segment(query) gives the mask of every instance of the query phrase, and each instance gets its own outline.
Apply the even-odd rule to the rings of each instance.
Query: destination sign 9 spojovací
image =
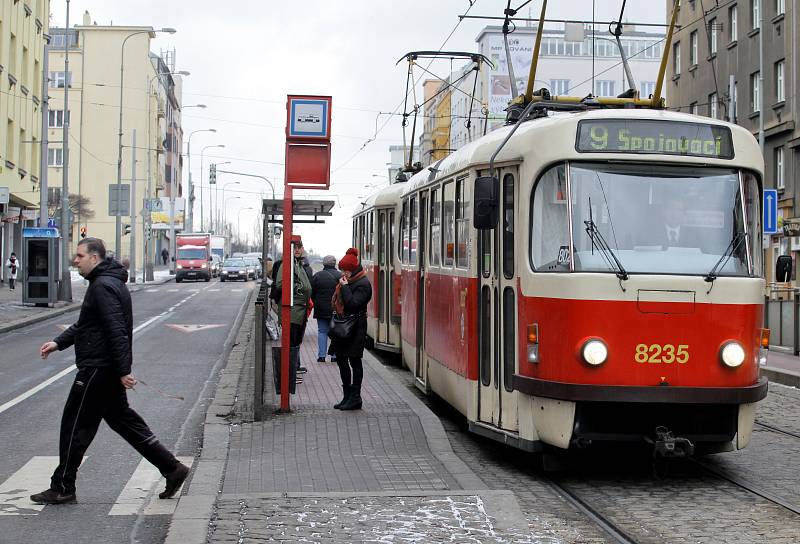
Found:
[[[601,119],[603,120],[584,120],[579,122],[576,144],[576,150],[581,153],[594,152],[677,155],[726,159],[734,159],[734,153],[731,131],[728,127],[698,123],[691,123],[675,121]]]

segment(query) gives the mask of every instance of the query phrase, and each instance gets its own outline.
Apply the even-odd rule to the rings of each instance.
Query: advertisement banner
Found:
[[[25,220],[34,220],[37,218],[38,212],[37,210],[33,209],[23,209],[22,212],[22,219]]]
[[[19,223],[19,217],[21,213],[21,208],[17,207],[7,206],[6,211],[3,217],[3,222],[10,223]]]
[[[161,198],[151,199],[150,206],[150,213],[152,228],[154,230],[170,230],[170,197],[159,197]],[[185,198],[175,198],[174,222],[176,230],[183,230],[184,226],[185,202]]]
[[[488,70],[489,108],[491,114],[503,114],[511,98],[511,87],[502,34],[486,35],[482,45],[482,53],[491,60],[495,68],[485,65],[484,69]],[[513,63],[518,94],[524,93],[527,85],[527,80],[530,69],[533,49],[535,41],[535,34],[521,34],[508,37],[510,54]]]

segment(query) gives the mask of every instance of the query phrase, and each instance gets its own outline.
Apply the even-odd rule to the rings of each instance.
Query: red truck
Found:
[[[207,282],[211,279],[212,275],[211,266],[211,235],[207,233],[187,233],[185,234],[178,234],[176,238],[177,246],[176,269],[176,283],[179,283],[185,279],[193,279],[197,280],[201,279]]]

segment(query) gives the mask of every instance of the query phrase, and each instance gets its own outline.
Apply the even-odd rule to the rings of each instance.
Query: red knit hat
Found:
[[[346,253],[344,257],[339,261],[338,265],[339,269],[352,272],[359,266],[358,251],[356,248],[349,248]]]

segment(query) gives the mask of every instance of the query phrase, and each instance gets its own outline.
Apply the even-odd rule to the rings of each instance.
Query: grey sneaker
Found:
[[[48,489],[44,491],[30,496],[30,499],[37,504],[74,504],[77,502],[75,493],[68,494],[64,494],[52,489]]]

